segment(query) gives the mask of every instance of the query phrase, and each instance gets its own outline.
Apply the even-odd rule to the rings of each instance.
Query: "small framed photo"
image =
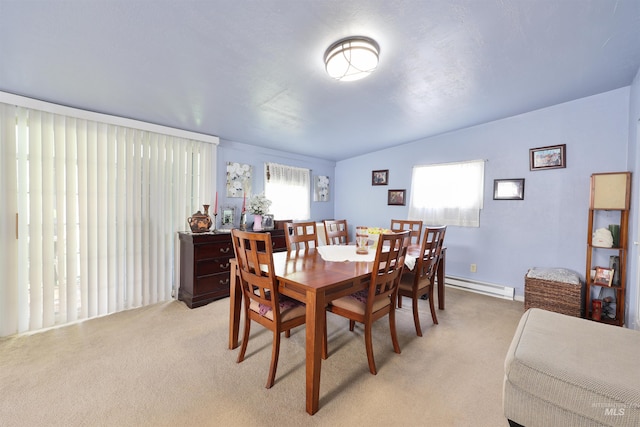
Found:
[[[518,179],[494,179],[494,191],[493,200],[524,200],[524,178]]]
[[[221,229],[231,229],[234,227],[235,217],[235,207],[229,207],[225,207],[221,208]]]
[[[614,274],[614,268],[596,267],[595,270],[594,284],[602,286],[606,286],[610,287],[612,285],[612,281]]]
[[[388,185],[389,179],[389,170],[376,170],[372,171],[372,185]]]
[[[404,206],[406,203],[406,190],[389,190],[388,193],[388,205],[397,205]]]
[[[273,230],[274,228],[274,215],[272,214],[264,214],[262,217],[262,228],[265,230]]]
[[[561,144],[563,145],[549,146],[530,149],[530,170],[552,169],[559,168],[566,168],[566,144]]]

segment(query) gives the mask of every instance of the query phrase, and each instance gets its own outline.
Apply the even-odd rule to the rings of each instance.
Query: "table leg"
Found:
[[[319,408],[319,397],[321,370],[322,339],[325,325],[325,317],[324,300],[323,296],[315,292],[308,291],[306,295],[306,411],[311,415],[315,414]]]
[[[446,248],[443,248],[441,252],[441,257],[439,261],[437,270],[438,292],[438,307],[441,311],[445,309],[445,303],[444,282],[445,278],[446,258]]]
[[[229,349],[235,349],[238,345],[238,341],[242,294],[240,285],[237,279],[238,270],[237,265],[237,261],[234,259],[230,259],[230,307],[229,330]]]

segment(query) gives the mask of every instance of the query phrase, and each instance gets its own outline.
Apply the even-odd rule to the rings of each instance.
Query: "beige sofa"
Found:
[[[531,308],[525,312],[521,319],[506,357],[503,396],[504,414],[512,426],[640,426],[640,331],[607,325],[536,308]]]

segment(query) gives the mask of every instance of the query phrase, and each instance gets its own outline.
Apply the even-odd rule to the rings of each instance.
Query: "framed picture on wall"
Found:
[[[389,190],[388,193],[388,205],[399,205],[404,206],[406,203],[405,197],[406,195],[406,190]]]
[[[566,168],[566,144],[561,145],[549,146],[530,149],[530,170],[552,169],[559,168]]]
[[[494,191],[493,200],[524,200],[524,179],[494,179]]]
[[[376,170],[372,171],[372,185],[388,185],[389,174],[389,170]]]

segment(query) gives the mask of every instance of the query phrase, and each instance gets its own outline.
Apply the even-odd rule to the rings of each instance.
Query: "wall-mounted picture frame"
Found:
[[[566,167],[566,144],[560,144],[562,145],[549,146],[529,149],[530,166],[530,170],[534,171],[535,170],[549,169],[564,168]]]
[[[236,162],[227,162],[226,185],[226,198],[240,198],[244,197],[249,198],[251,195],[251,183],[253,172],[253,167],[248,164],[243,164]]]
[[[263,230],[273,230],[274,228],[274,215],[272,214],[266,214],[262,215],[262,226]]]
[[[389,170],[373,170],[372,173],[372,185],[388,185],[389,181]]]
[[[221,221],[221,229],[231,229],[234,227],[235,219],[235,214],[236,208],[231,206],[225,206],[220,209]]]
[[[614,274],[614,269],[612,268],[599,267],[595,267],[596,273],[595,271],[594,284],[598,285],[610,287],[612,285],[612,281]]]
[[[517,179],[494,179],[494,189],[493,200],[524,200],[524,187],[525,181],[522,177]]]
[[[314,177],[314,201],[319,202],[324,202],[329,201],[330,191],[330,183],[329,176],[323,176],[319,175]]]
[[[394,190],[388,190],[388,205],[397,205],[404,206],[406,203],[406,190],[402,189],[403,190],[396,189]]]

